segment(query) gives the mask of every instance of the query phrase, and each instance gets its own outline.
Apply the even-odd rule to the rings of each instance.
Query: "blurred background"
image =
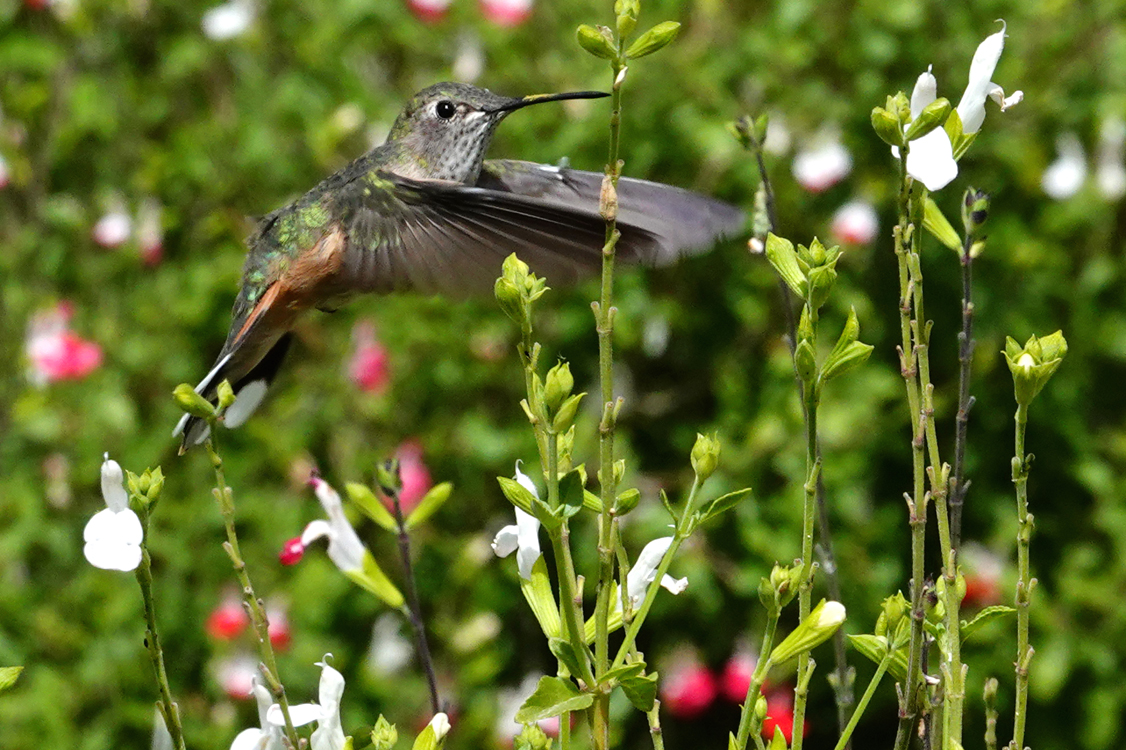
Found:
[[[257,716],[245,693],[255,658],[236,603],[205,455],[175,456],[173,386],[200,380],[223,343],[253,219],[291,200],[384,138],[403,101],[436,80],[467,80],[508,95],[609,87],[609,69],[574,44],[576,25],[612,22],[611,0],[234,0],[226,5],[162,0],[1,0],[0,5],[0,665],[27,665],[16,687],[0,696],[0,747],[91,750],[148,745],[155,697],[134,577],[92,569],[81,556],[82,525],[103,504],[97,483],[103,451],[134,472],[161,464],[168,480],[149,535],[166,656],[191,748],[223,748]],[[1040,746],[1107,748],[1122,744],[1126,693],[1126,555],[1123,260],[1126,13],[1118,0],[953,3],[868,0],[847,3],[647,0],[638,29],[669,19],[685,24],[675,45],[630,67],[621,147],[626,174],[681,185],[750,207],[758,173],[724,127],[743,112],[773,116],[767,161],[778,197],[781,234],[806,244],[814,235],[846,246],[837,289],[823,316],[831,340],[852,304],[875,351],[868,365],[829,388],[822,411],[826,482],[850,632],[871,632],[880,599],[907,585],[907,525],[902,493],[910,487],[909,436],[896,355],[898,286],[890,236],[895,165],[869,125],[869,112],[932,65],[941,95],[958,102],[975,48],[1005,18],[1010,38],[993,79],[1026,101],[1003,115],[993,105],[957,180],[935,197],[953,221],[969,185],[993,194],[987,251],[975,264],[976,341],[965,535],[970,609],[1012,601],[1015,518],[1011,475],[1013,398],[1002,342],[1064,329],[1072,353],[1031,411],[1034,604],[1031,734]],[[514,708],[553,661],[519,591],[514,563],[495,559],[488,542],[512,514],[494,479],[535,454],[518,402],[523,389],[512,326],[491,299],[456,302],[408,295],[361,299],[333,315],[309,314],[269,401],[242,430],[221,435],[228,479],[235,490],[244,556],[277,625],[281,672],[293,701],[313,700],[323,653],[347,676],[343,722],[360,747],[379,712],[409,732],[427,720],[425,684],[413,663],[406,625],[341,576],[319,549],[295,567],[280,567],[276,553],[321,511],[305,481],[314,466],[332,483],[371,482],[375,461],[398,454],[414,487],[450,480],[453,497],[415,537],[419,582],[441,684],[456,722],[450,748],[508,747]],[[725,447],[712,493],[754,486],[755,496],[693,539],[671,569],[692,582],[685,594],[659,598],[640,646],[661,671],[668,747],[721,746],[734,724],[764,619],[755,588],[772,564],[798,555],[803,444],[777,281],[763,257],[749,254],[743,238],[669,269],[618,274],[617,381],[626,400],[618,447],[644,500],[625,528],[632,551],[665,530],[657,489],[679,496],[691,479],[687,456],[697,432],[717,431]],[[606,157],[607,104],[579,101],[524,110],[501,125],[490,154],[600,170]],[[924,253],[940,436],[952,458],[961,272],[955,255],[929,240]],[[544,362],[568,358],[579,390],[598,391],[591,285],[552,291],[539,305]],[[970,666],[966,746],[981,744],[983,679],[1001,678],[1001,743],[1010,737],[1014,640],[1011,620],[985,629],[963,651]],[[818,653],[807,746],[831,747],[836,735],[828,646]],[[890,744],[895,728],[895,689],[885,683],[857,732],[861,745]],[[402,581],[393,540],[369,522],[358,528],[393,579]],[[643,716],[633,714],[615,730],[623,747],[649,746]],[[596,430],[591,413],[577,435],[576,460],[595,460]],[[783,724],[791,675],[779,672],[771,711]],[[861,691],[874,668],[850,651]],[[592,540],[577,561],[592,573]]]

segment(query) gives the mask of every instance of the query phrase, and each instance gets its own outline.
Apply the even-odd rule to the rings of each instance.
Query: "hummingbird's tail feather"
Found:
[[[292,333],[286,333],[268,350],[265,356],[244,375],[231,382],[236,396],[235,402],[223,414],[223,422],[226,427],[234,429],[244,424],[262,402],[270,385],[279,371],[292,340]],[[237,348],[222,356],[205,378],[195,388],[196,392],[214,403],[216,396],[216,387],[225,379],[230,380],[234,374]],[[202,443],[210,435],[210,428],[204,420],[184,414],[173,432],[173,437],[183,436],[179,452],[182,456],[190,447]]]
[[[623,260],[658,266],[673,263],[681,256],[710,249],[719,240],[737,234],[747,222],[744,212],[730,204],[677,187],[623,176],[618,183],[618,222],[623,228],[623,240],[627,240]],[[477,183],[479,187],[521,195],[561,207],[597,212],[603,174],[512,160],[485,161]],[[657,239],[656,243],[639,245],[631,256],[627,234],[630,227],[641,229]]]

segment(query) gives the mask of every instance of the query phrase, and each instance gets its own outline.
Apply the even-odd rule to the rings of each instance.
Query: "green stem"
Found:
[[[1029,550],[1034,523],[1033,515],[1028,512],[1027,486],[1029,469],[1029,457],[1025,452],[1025,435],[1027,420],[1027,405],[1018,404],[1015,419],[1015,455],[1013,461],[1013,481],[1016,489],[1018,526],[1017,542],[1018,560],[1018,580],[1015,600],[1017,612],[1017,635],[1018,641],[1015,674],[1015,701],[1013,747],[1023,750],[1027,708],[1029,667],[1034,651],[1029,642],[1029,610],[1032,591],[1037,581],[1030,576]]]
[[[745,750],[754,722],[755,706],[761,693],[761,688],[764,683],[771,664],[769,657],[773,647],[773,643],[780,612],[776,607],[770,607],[767,613],[767,619],[759,658],[752,676],[741,712],[736,741],[736,750]]]
[[[819,401],[817,382],[805,383],[805,405],[807,448],[807,475],[804,487],[801,583],[799,593],[799,622],[804,622],[811,610],[813,567],[813,546],[814,526],[817,509],[816,503],[818,480],[821,468],[818,449],[817,428],[817,412]],[[795,700],[793,714],[794,727],[804,726],[812,661],[807,654],[798,658],[797,686],[805,685],[805,690],[795,689]],[[801,750],[803,742],[802,732],[794,731],[792,739],[792,750]],[[810,314],[816,341],[816,312]]]
[[[970,394],[970,382],[972,362],[975,345],[973,338],[972,268],[973,258],[971,251],[974,241],[972,233],[966,235],[960,257],[962,269],[962,331],[958,334],[959,350],[959,405],[956,417],[956,429],[953,477],[951,484],[950,521],[952,545],[957,548],[960,542],[962,513],[969,484],[964,478],[964,459],[967,437],[969,414],[974,404],[974,399]]]
[[[299,747],[297,734],[289,714],[289,708],[284,687],[279,679],[275,656],[268,631],[268,619],[261,600],[256,596],[247,571],[245,562],[241,556],[235,525],[235,509],[232,492],[225,480],[222,460],[215,445],[216,426],[212,420],[211,434],[205,445],[215,473],[216,485],[213,494],[217,500],[224,523],[227,539],[223,546],[231,560],[242,591],[243,599],[256,634],[259,654],[261,661],[259,667],[267,686],[280,708],[284,721],[284,729],[287,740],[293,748]]]
[[[894,655],[894,650],[889,647],[887,653],[878,666],[876,671],[839,739],[834,750],[843,750],[848,744],[852,734],[860,718],[863,714],[888,668]]]
[[[146,625],[145,644],[151,659],[161,698],[157,704],[174,744],[175,750],[185,750],[183,732],[177,704],[173,700],[164,661],[162,648],[156,622],[155,603],[152,586],[151,560],[147,544],[142,541],[142,560],[135,573],[141,589]],[[143,508],[139,515],[143,530],[143,539],[148,539],[148,523],[149,517],[147,508]]]
[[[654,750],[664,750],[663,732],[661,728],[659,712],[660,704],[660,700],[655,700],[652,708],[647,714],[650,730],[650,734]]]

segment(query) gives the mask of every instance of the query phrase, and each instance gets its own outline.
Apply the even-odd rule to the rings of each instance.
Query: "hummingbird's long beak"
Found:
[[[603,98],[609,96],[608,93],[596,91],[573,92],[552,94],[537,94],[514,99],[489,111],[492,113],[509,112],[534,104],[562,100]]]

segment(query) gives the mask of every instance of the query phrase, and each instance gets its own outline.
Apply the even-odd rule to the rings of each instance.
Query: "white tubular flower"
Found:
[[[1023,92],[1018,90],[1006,98],[1002,87],[990,80],[1003,50],[1006,27],[1002,20],[1002,30],[989,36],[978,46],[971,63],[968,84],[958,105],[957,110],[962,121],[963,133],[976,133],[980,128],[985,118],[985,103],[987,98],[993,98],[1003,112],[1023,100]]]
[[[340,715],[340,703],[345,685],[345,681],[341,673],[327,663],[332,654],[325,654],[323,661],[315,663],[323,668],[319,685],[319,702],[293,705],[289,709],[290,718],[294,726],[302,726],[315,721],[319,724],[310,737],[310,750],[341,750],[345,747],[346,739],[342,729]],[[273,703],[267,713],[267,720],[272,726],[283,727],[285,722],[279,705]]]
[[[540,523],[534,516],[525,512],[519,508],[515,508],[517,524],[503,527],[497,534],[491,546],[498,557],[506,557],[516,550],[518,569],[521,577],[530,581],[533,565],[542,556],[538,535]],[[538,491],[531,479],[520,470],[518,461],[515,472],[516,481],[538,499]]]
[[[1082,144],[1074,133],[1066,133],[1057,140],[1058,157],[1045,170],[1041,179],[1041,187],[1048,196],[1056,200],[1065,200],[1076,194],[1081,188],[1087,177],[1088,171],[1086,157]]]
[[[841,181],[851,172],[852,158],[846,147],[840,142],[838,133],[828,127],[812,138],[812,145],[797,154],[792,162],[792,173],[800,185],[810,192],[819,193],[824,191]]]
[[[631,601],[635,607],[640,605],[650,584],[654,579],[660,563],[672,542],[674,537],[663,537],[649,542],[643,549],[636,562],[629,572],[627,579],[627,592]],[[687,578],[675,579],[668,575],[664,575],[661,580],[661,586],[675,595],[684,591],[688,584]]]
[[[1096,160],[1096,184],[1101,195],[1108,201],[1116,201],[1126,195],[1126,160],[1124,160],[1124,144],[1126,144],[1126,123],[1119,117],[1115,116],[1104,120],[1101,127],[1098,154]]]
[[[205,12],[201,20],[201,26],[205,35],[212,40],[219,41],[230,39],[239,36],[247,31],[255,19],[256,9],[250,0],[231,0],[233,1],[211,8]]]
[[[101,569],[127,571],[135,570],[142,558],[141,544],[143,537],[143,531],[138,517],[128,506],[128,497],[124,488],[122,469],[118,463],[109,459],[106,452],[101,471],[102,492],[107,508],[94,515],[84,528],[84,555],[91,564]]]
[[[451,726],[449,720],[448,715],[440,712],[436,714],[429,723],[430,728],[434,731],[435,737],[438,741],[442,740],[448,733]]]
[[[345,573],[362,571],[366,549],[345,515],[340,496],[329,484],[318,477],[314,477],[312,482],[317,496],[329,519],[309,522],[301,536],[301,543],[303,547],[315,540],[324,537],[328,539],[328,556],[339,569]]]
[[[267,689],[258,682],[257,675],[252,680],[252,691],[257,701],[260,724],[260,728],[249,728],[238,733],[229,750],[283,750],[281,727],[271,724],[268,720],[267,716],[272,704],[272,697]]]

